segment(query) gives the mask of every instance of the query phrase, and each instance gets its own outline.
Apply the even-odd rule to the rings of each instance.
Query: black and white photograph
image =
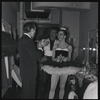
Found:
[[[98,99],[98,2],[43,2],[35,2],[37,1],[29,2],[10,2],[12,1],[6,2],[2,1],[1,6],[2,10],[1,17],[1,26],[2,24],[1,33],[1,83],[1,98],[4,99]]]

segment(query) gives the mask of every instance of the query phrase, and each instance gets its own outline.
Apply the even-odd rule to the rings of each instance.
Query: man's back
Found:
[[[29,76],[31,76],[35,77],[37,73],[36,62],[36,48],[33,42],[28,36],[24,35],[23,36],[19,41],[19,45],[18,43],[19,47],[19,49],[20,63],[21,75],[25,77],[26,78],[32,78]]]

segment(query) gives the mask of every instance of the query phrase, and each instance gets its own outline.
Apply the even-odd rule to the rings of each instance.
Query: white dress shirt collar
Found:
[[[30,38],[32,37],[28,34],[26,33],[25,33],[23,34],[26,35]]]

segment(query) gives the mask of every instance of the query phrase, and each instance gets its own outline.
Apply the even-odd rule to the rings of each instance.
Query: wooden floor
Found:
[[[13,79],[13,82],[12,87],[10,87],[4,96],[3,99],[20,99],[21,88],[18,86],[17,88],[16,85],[17,85]],[[44,92],[44,97],[42,98],[41,95],[41,93],[40,95],[38,91],[37,93],[37,99],[43,99],[48,99],[50,87],[50,83],[49,83],[45,93]],[[82,95],[84,92],[88,84],[83,84],[84,86],[80,89],[78,91],[78,96],[79,94],[81,99]],[[68,82],[66,82],[65,90],[67,90],[65,92],[64,99],[68,99],[67,98],[69,91]],[[59,82],[58,85],[56,89],[55,98],[53,99],[58,99],[59,93]],[[37,87],[38,90],[41,90],[39,89],[41,88]]]

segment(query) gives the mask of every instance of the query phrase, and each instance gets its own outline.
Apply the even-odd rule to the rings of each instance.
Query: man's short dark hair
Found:
[[[23,29],[24,33],[28,33],[32,30],[30,29],[36,29],[36,25],[37,26],[35,22],[28,22],[24,24]]]
[[[59,27],[50,27],[50,32],[52,30],[56,30],[57,32],[57,34],[60,29]]]

